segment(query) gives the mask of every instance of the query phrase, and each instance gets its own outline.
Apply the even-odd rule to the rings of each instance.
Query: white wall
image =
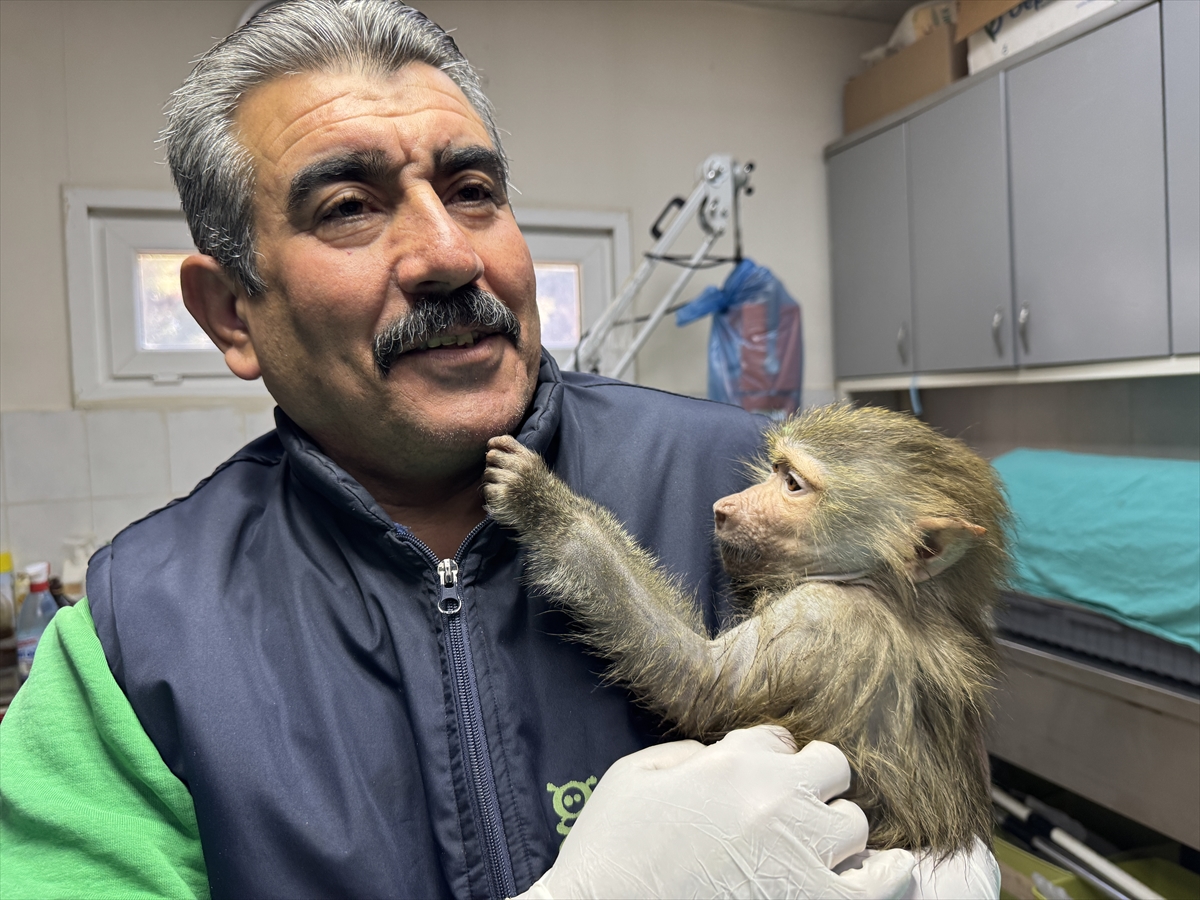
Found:
[[[172,185],[156,140],[163,123],[161,111],[170,93],[188,75],[191,61],[232,28],[246,5],[240,0],[204,0],[193,2],[6,0],[0,4],[0,410],[63,410],[71,407],[62,204],[62,186],[171,189]]]
[[[809,402],[831,400],[833,385],[828,237],[823,146],[841,135],[841,94],[844,81],[862,68],[857,54],[887,39],[888,25],[717,2],[493,2],[489,0],[426,0],[420,7],[454,34],[462,49],[487,79],[486,89],[497,108],[522,206],[580,206],[629,211],[637,255],[653,246],[647,228],[671,196],[690,194],[698,165],[711,153],[724,152],[756,163],[755,194],[742,204],[745,253],[776,272],[805,310],[806,384]],[[661,326],[638,360],[637,381],[680,392],[701,395],[706,391],[707,322],[679,330],[669,321]],[[647,313],[676,272],[666,271],[656,275],[641,296]],[[718,283],[730,269],[726,267],[694,280],[684,298],[693,297],[705,283]],[[698,244],[698,231],[690,230],[678,246],[690,252]],[[717,251],[730,252],[724,240]]]
[[[60,571],[65,537],[93,535],[103,544],[127,524],[166,504],[171,498],[186,496],[214,467],[252,439],[274,428],[271,411],[251,412],[230,408],[165,410],[124,408],[107,410],[10,411],[0,414],[0,548],[10,549],[18,566],[41,560],[49,560],[56,575]]]
[[[448,29],[482,72],[504,129],[520,206],[625,210],[634,228],[635,254],[650,248],[647,227],[670,196],[690,193],[696,166],[711,152],[727,152],[757,162],[756,193],[743,204],[746,252],[776,271],[805,309],[808,400],[832,397],[828,251],[822,146],[839,135],[841,84],[860,67],[857,54],[887,37],[887,26],[706,0],[588,0],[429,0],[420,7]],[[104,540],[121,524],[186,489],[242,442],[270,425],[261,410],[159,408],[122,411],[72,411],[63,243],[62,186],[167,189],[171,183],[156,141],[167,96],[184,79],[194,58],[233,28],[247,0],[3,0],[0,4],[0,547],[11,548],[21,563],[62,554],[58,541],[72,531],[94,531]],[[662,325],[639,361],[638,380],[675,391],[705,393],[707,324],[678,330],[669,322]],[[724,276],[725,268],[695,280],[687,296]],[[644,306],[663,288],[670,272],[650,282]]]

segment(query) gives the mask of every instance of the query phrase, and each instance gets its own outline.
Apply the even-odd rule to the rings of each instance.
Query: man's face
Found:
[[[484,125],[457,86],[444,74],[425,64],[413,64],[386,78],[352,73],[307,73],[278,78],[249,93],[237,112],[240,140],[252,155],[256,179],[254,206],[258,265],[269,290],[239,303],[265,382],[280,405],[340,463],[355,472],[383,479],[453,472],[480,456],[487,437],[513,430],[524,416],[535,386],[540,342],[532,261],[507,201],[496,154]],[[520,325],[520,339],[460,324],[442,332],[449,344],[409,350],[379,366],[373,354],[377,336],[430,299],[465,286],[475,286],[496,296]]]

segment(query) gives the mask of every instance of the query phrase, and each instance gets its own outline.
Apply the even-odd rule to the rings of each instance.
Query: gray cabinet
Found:
[[[1167,0],[1162,8],[1165,103],[1166,117],[1166,143],[1172,351],[1177,354],[1200,353],[1200,4],[1192,0]]]
[[[1026,318],[1016,357],[1021,364],[1084,362],[1169,354],[1162,74],[1158,5],[1147,7],[1007,71],[1015,296],[1018,316]]]
[[[1012,300],[1006,154],[1001,73],[918,115],[908,122],[913,296],[916,371],[925,372],[994,368],[1013,366]]]
[[[908,208],[904,124],[882,133],[831,158],[828,165],[834,316],[835,369],[838,378],[911,372],[911,294],[909,256]]]

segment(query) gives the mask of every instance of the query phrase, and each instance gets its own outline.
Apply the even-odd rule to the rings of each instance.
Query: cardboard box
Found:
[[[955,41],[963,41],[990,22],[1006,13],[1014,7],[1021,4],[1022,0],[958,0],[955,33]]]
[[[964,76],[966,72],[966,45],[954,41],[954,26],[947,24],[936,28],[929,34],[892,56],[885,59],[846,84],[844,91],[844,129],[846,133],[852,132],[908,105]]]
[[[1006,13],[990,22],[983,28],[971,34],[968,40],[968,71],[972,74],[1038,43],[1082,20],[1116,4],[1117,0],[1024,0]]]

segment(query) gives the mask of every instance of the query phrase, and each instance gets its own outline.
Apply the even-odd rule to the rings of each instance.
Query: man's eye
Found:
[[[485,185],[477,183],[470,183],[462,186],[456,190],[455,195],[456,199],[467,204],[479,204],[494,201],[495,199],[493,192]]]
[[[347,219],[362,215],[367,211],[366,201],[358,197],[345,197],[336,202],[322,218],[329,220]]]

